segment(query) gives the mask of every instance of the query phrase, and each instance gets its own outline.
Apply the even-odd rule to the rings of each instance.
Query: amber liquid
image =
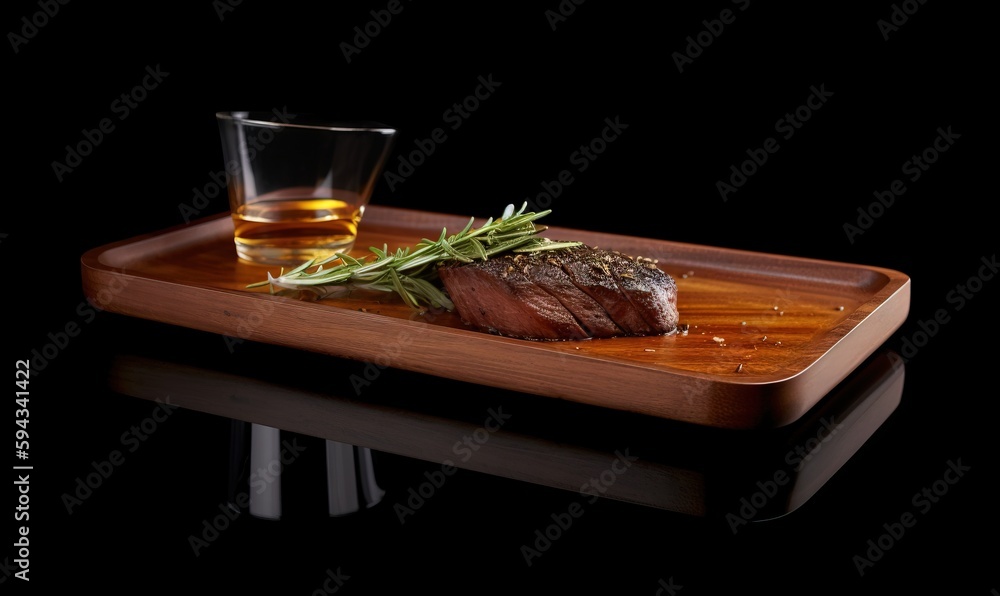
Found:
[[[235,228],[235,241],[238,255],[242,258],[264,264],[297,265],[309,259],[326,257],[339,252],[348,252],[353,246],[364,208],[357,204],[331,198],[284,198],[277,200],[261,200],[241,207],[232,215]]]

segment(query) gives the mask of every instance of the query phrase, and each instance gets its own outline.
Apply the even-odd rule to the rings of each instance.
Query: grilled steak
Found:
[[[439,277],[463,322],[482,330],[501,335],[532,340],[568,340],[622,336],[662,335],[675,332],[678,320],[675,280],[650,261],[634,259],[615,251],[580,246],[574,248],[525,253],[507,253],[482,261],[467,263],[448,262],[438,268]]]

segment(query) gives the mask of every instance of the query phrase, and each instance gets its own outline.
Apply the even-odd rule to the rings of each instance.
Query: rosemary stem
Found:
[[[345,254],[337,254],[320,260],[312,259],[286,272],[282,271],[276,277],[268,273],[268,279],[246,285],[249,289],[266,286],[290,289],[305,288],[322,293],[325,286],[353,286],[397,293],[407,305],[419,309],[426,305],[453,310],[453,305],[445,292],[434,283],[438,280],[437,265],[449,261],[469,263],[509,251],[536,251],[577,246],[579,242],[555,242],[537,236],[547,227],[534,225],[534,221],[549,214],[551,210],[524,213],[528,203],[515,212],[512,204],[507,206],[501,218],[488,220],[476,229],[472,218],[460,232],[449,236],[445,227],[436,241],[424,238],[413,248],[398,249],[395,254],[389,254],[387,246],[380,250],[371,247],[375,260],[358,259]],[[323,267],[339,261],[328,269]]]

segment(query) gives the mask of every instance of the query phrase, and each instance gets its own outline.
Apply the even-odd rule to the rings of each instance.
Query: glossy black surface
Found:
[[[32,465],[28,486],[8,467],[8,534],[0,571],[3,593],[97,590],[101,593],[379,594],[423,590],[444,594],[490,593],[729,594],[755,589],[774,594],[998,593],[996,401],[996,223],[990,214],[994,181],[989,17],[976,9],[931,2],[777,7],[753,1],[652,9],[593,1],[580,4],[553,28],[547,11],[569,11],[571,2],[530,6],[355,3],[318,12],[307,3],[164,5],[65,4],[8,4],[7,100],[4,215],[0,216],[0,262],[6,275],[4,352],[9,363],[31,359],[29,458],[8,465]],[[878,421],[829,478],[800,476],[809,498],[782,517],[777,492],[746,525],[727,519],[788,466],[787,452],[821,434],[822,425],[747,440],[383,369],[362,396],[353,395],[350,376],[365,373],[365,363],[332,360],[101,313],[82,298],[79,256],[90,248],[227,210],[214,112],[242,108],[327,113],[338,119],[376,119],[402,133],[373,201],[427,210],[486,215],[528,198],[553,209],[549,224],[894,268],[912,276],[911,316],[877,352],[904,356],[901,395],[860,420]],[[390,410],[385,431],[402,440],[393,419],[427,423],[439,446],[413,443],[373,454],[382,500],[349,516],[329,517],[325,437],[282,433],[289,442],[281,521],[226,510],[245,487],[229,466],[242,460],[232,418],[131,394],[113,385],[116,362],[135,356],[193,367],[207,378],[196,398],[210,404],[215,374],[233,375],[259,401],[261,382],[333,396],[361,417],[370,405]],[[649,487],[630,472],[680,470],[706,474],[706,516],[570,490],[611,469],[619,490]],[[420,459],[486,426],[490,408],[507,402],[513,415],[459,470],[445,475],[441,459]],[[28,527],[29,583],[15,577],[21,526]],[[614,454],[634,444],[650,468],[626,467]],[[606,453],[606,468],[556,467],[563,452],[595,466]],[[750,172],[735,192],[719,188],[735,167]],[[342,51],[367,25],[375,34],[358,53]],[[15,437],[16,404],[9,394],[8,440]],[[391,6],[399,11],[384,25],[369,24]],[[241,393],[221,382],[220,401]]]

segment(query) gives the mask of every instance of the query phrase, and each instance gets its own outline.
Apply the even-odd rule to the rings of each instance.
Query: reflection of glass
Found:
[[[109,377],[112,390],[151,401],[169,395],[173,404],[234,419],[238,429],[247,427],[246,419],[335,445],[329,462],[355,462],[359,472],[366,465],[361,448],[475,471],[571,491],[585,499],[610,498],[695,516],[719,516],[737,524],[767,519],[790,513],[810,499],[884,422],[900,403],[903,381],[903,361],[891,352],[871,358],[808,413],[788,427],[758,432],[714,429],[484,387],[479,387],[402,371],[367,385],[364,401],[328,393],[328,376],[311,386],[262,381],[257,372],[234,374],[144,356],[122,355],[115,358]],[[366,490],[360,481],[347,495],[363,508],[383,498],[373,474]],[[428,395],[462,395],[461,404],[414,398],[402,389],[418,382],[428,387]],[[455,445],[465,437],[476,437],[472,429],[480,430],[488,440],[476,440],[476,449],[456,452]],[[347,367],[354,365],[296,351],[296,359],[318,358],[316,365]],[[349,376],[351,372],[341,369],[333,374]],[[346,475],[360,478],[353,470]]]
[[[309,472],[315,471],[307,465],[295,465],[305,447],[276,428],[232,419],[231,428],[228,506],[234,510],[247,509],[253,517],[276,520],[283,518],[285,510],[282,500],[284,472],[307,467]],[[378,485],[371,450],[329,440],[324,442],[325,483],[328,515],[332,517],[348,515],[378,504],[386,492]]]
[[[320,258],[351,250],[365,209],[389,151],[395,134],[393,129],[376,124],[325,122],[310,116],[276,113],[232,112],[217,114],[226,167],[236,249],[239,257],[256,263],[296,265],[312,258]]]

